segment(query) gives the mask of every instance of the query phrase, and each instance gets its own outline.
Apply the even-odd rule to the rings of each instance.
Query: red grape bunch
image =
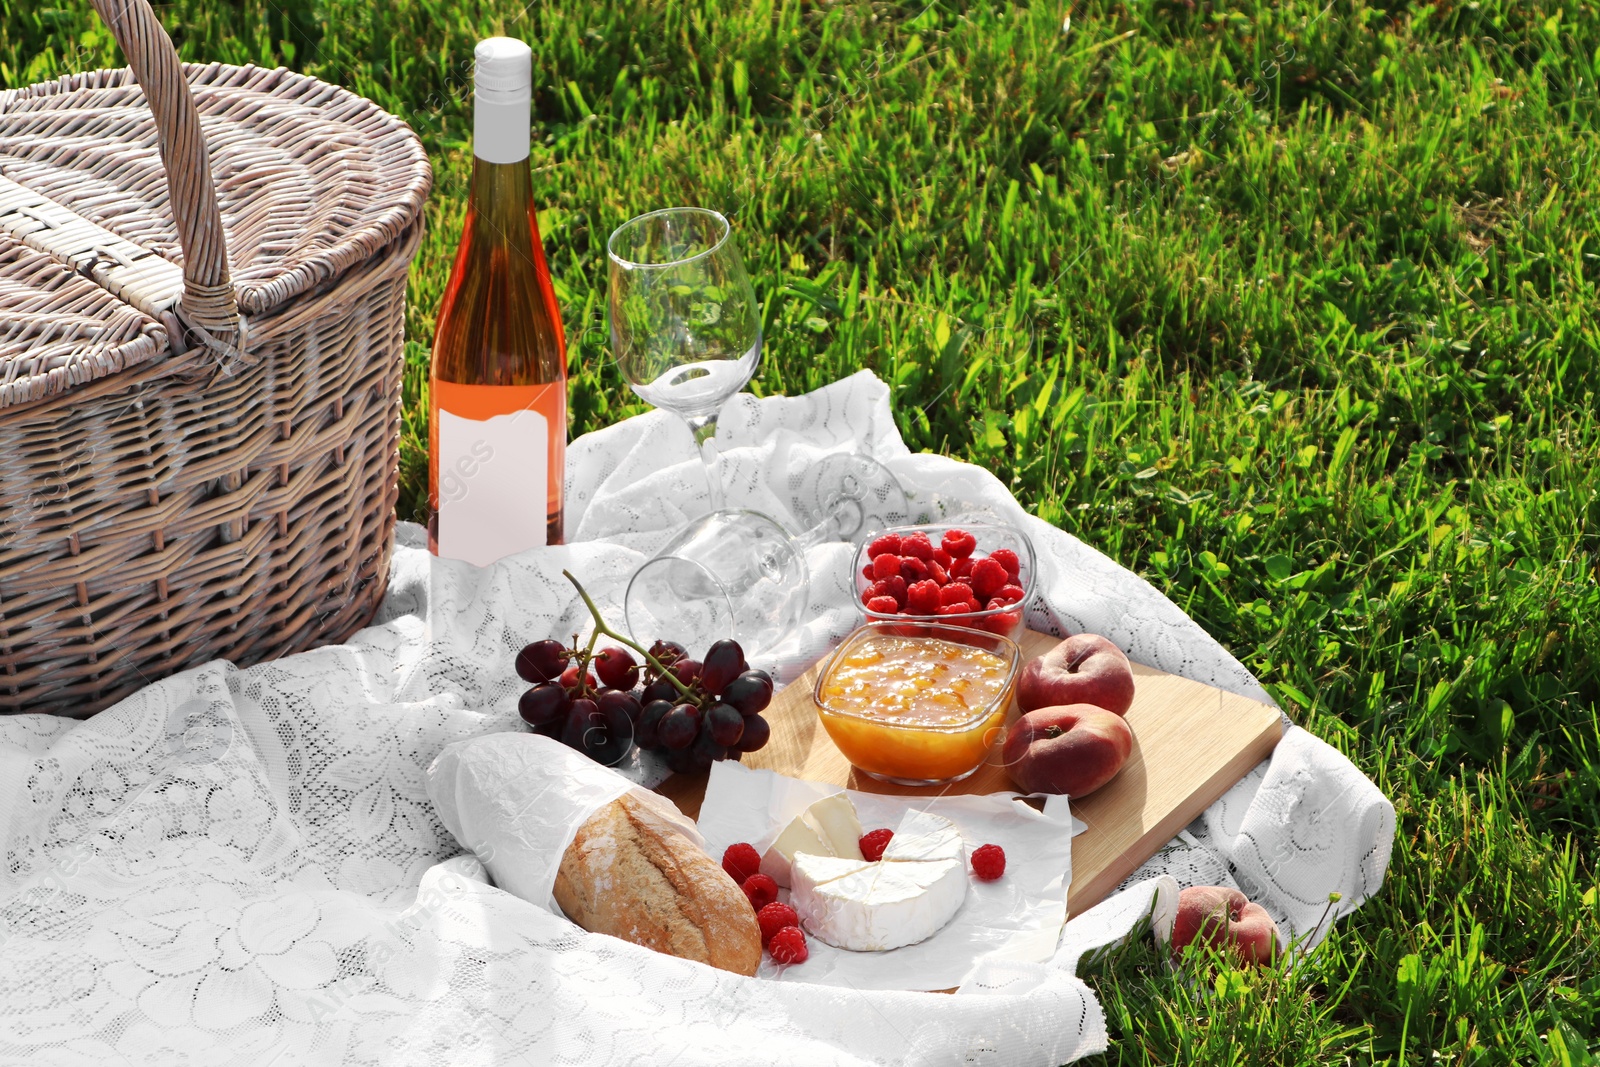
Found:
[[[669,768],[679,773],[708,769],[712,762],[758,750],[767,743],[771,728],[761,714],[771,702],[774,682],[765,671],[750,669],[738,642],[726,639],[712,643],[702,660],[693,660],[677,643],[657,641],[650,650],[651,657],[665,669],[649,671],[640,699],[643,703],[635,739],[642,749],[664,752]]]
[[[515,658],[517,675],[534,684],[519,699],[520,716],[537,732],[556,739],[608,766],[619,763],[632,747],[641,704],[633,691],[640,673],[631,655],[621,648],[609,647],[596,654],[576,642],[569,648],[553,638],[527,644]]]
[[[568,574],[594,617],[595,632],[586,646],[545,639],[528,644],[516,655],[516,672],[532,686],[519,699],[519,714],[536,732],[552,737],[608,766],[618,764],[634,746],[663,753],[670,768],[679,773],[708,769],[714,761],[757,750],[766,744],[771,730],[761,714],[771,702],[774,686],[767,672],[750,669],[738,642],[723,639],[712,644],[700,661],[690,658],[681,644],[658,640],[646,651],[608,628],[580,584]],[[601,634],[623,641],[643,657],[643,665],[626,648],[611,646],[594,651]]]

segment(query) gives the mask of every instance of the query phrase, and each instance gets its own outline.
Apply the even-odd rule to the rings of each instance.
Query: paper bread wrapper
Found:
[[[695,827],[671,803],[561,743],[538,734],[509,731],[455,742],[445,747],[427,769],[427,791],[440,818],[457,841],[481,861],[497,886],[560,915],[552,893],[562,858],[580,828],[599,808],[627,792],[655,809],[702,850],[705,842]]]

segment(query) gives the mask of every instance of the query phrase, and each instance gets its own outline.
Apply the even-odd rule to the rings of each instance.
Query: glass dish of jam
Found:
[[[879,779],[905,785],[929,785],[958,781],[975,771],[1001,733],[1021,659],[1018,646],[1006,636],[955,626],[914,622],[872,621],[859,627],[838,647],[817,679],[814,698],[822,724],[841,752],[860,770]]]

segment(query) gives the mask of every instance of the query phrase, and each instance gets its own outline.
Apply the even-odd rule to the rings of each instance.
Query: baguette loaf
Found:
[[[563,856],[554,885],[554,897],[565,915],[585,930],[612,935],[638,945],[748,976],[754,975],[763,954],[759,929],[749,900],[731,877],[673,824],[631,795],[625,794],[603,806],[583,824]]]

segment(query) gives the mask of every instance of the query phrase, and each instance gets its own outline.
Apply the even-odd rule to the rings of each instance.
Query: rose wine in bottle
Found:
[[[510,553],[562,541],[562,504],[567,422],[566,361],[563,329],[537,225],[529,167],[532,50],[523,42],[498,36],[480,42],[475,50],[474,159],[468,207],[459,248],[437,318],[431,368],[430,417],[430,546],[437,554],[485,566]]]

